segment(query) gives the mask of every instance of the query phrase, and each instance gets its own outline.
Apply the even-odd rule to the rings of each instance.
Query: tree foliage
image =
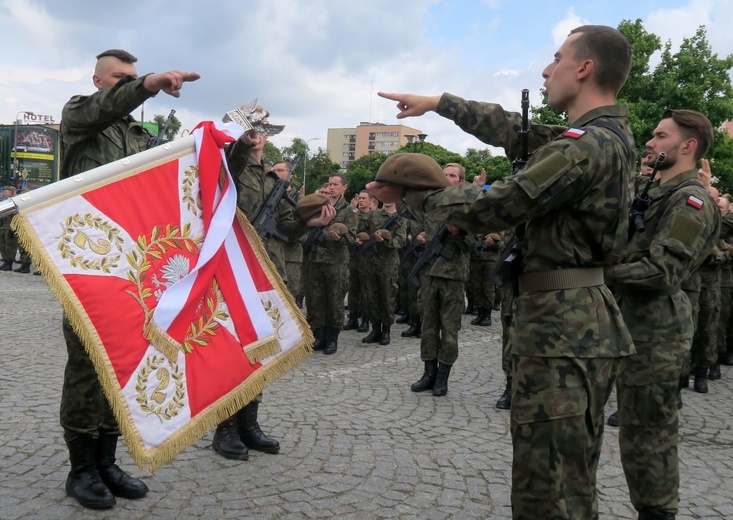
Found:
[[[181,123],[174,114],[171,119],[171,122],[164,136],[163,136],[166,140],[170,141],[174,139],[178,134],[181,127]],[[163,128],[166,121],[168,117],[156,113],[153,117],[153,122],[158,125],[158,133]]]

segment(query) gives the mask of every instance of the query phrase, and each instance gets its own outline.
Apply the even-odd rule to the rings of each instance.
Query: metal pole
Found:
[[[314,138],[308,139],[305,144],[306,144],[305,148],[304,167],[303,184],[302,182],[303,190],[305,193],[306,181],[307,169],[308,147],[308,143],[313,140],[318,140],[320,139],[316,137]]]

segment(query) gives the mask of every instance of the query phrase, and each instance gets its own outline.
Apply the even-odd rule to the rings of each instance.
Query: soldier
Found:
[[[357,221],[357,210],[346,201],[344,196],[348,187],[345,177],[340,174],[334,174],[329,177],[329,184],[331,204],[336,213],[332,223],[342,224],[343,230],[333,229],[319,231],[325,239],[313,245],[310,249],[306,246],[303,252],[308,255],[310,266],[309,281],[311,285],[308,296],[313,299],[308,301],[308,311],[316,341],[313,350],[323,350],[323,354],[330,355],[336,353],[338,339],[343,323],[344,298],[346,293],[346,288],[343,282],[343,271],[348,265],[349,245],[354,243]],[[309,237],[309,241],[318,231],[314,229]]]
[[[733,366],[733,313],[730,306],[733,305],[733,273],[729,277],[724,278],[728,291],[728,302],[723,301],[720,307],[727,310],[728,318],[725,322],[721,324],[718,342],[719,364],[729,366]],[[723,216],[721,232],[722,237],[725,229],[725,240],[731,259],[727,262],[728,270],[733,271],[733,213],[731,210],[728,196],[724,197],[721,196],[729,207],[727,213]],[[708,378],[713,379],[710,373]]]
[[[357,255],[361,241],[355,240],[354,247],[350,248],[349,264],[348,319],[344,326],[344,330],[357,330],[361,332],[367,332],[369,325],[369,318],[366,311],[366,287],[368,283],[366,276],[366,260],[363,255]],[[373,196],[366,190],[362,190],[357,197],[357,234],[365,231],[368,227],[369,217],[372,211]],[[359,325],[359,316],[363,320]]]
[[[138,78],[135,65],[136,58],[124,50],[109,50],[98,55],[92,83],[99,90],[90,96],[73,96],[63,108],[60,132],[61,158],[60,177],[66,178],[145,150],[151,136],[129,113],[160,91],[179,98],[183,83],[196,80],[200,77],[197,73],[174,70],[165,73],[151,74]],[[113,507],[116,496],[127,498],[140,498],[146,495],[148,488],[141,480],[128,476],[115,463],[116,446],[120,431],[116,420],[104,395],[92,362],[68,319],[64,315],[63,328],[68,354],[61,399],[60,420],[71,461],[71,470],[66,482],[66,492],[85,507],[99,509]]]
[[[234,179],[237,192],[237,206],[250,221],[254,220],[265,203],[281,175],[286,178],[290,169],[279,162],[279,173],[275,171],[274,167],[264,162],[263,154],[268,135],[273,135],[280,132],[283,127],[270,127],[267,123],[268,112],[258,105],[256,111],[260,117],[261,127],[245,133],[236,141],[228,146],[226,152],[227,164]],[[212,443],[214,450],[225,458],[235,460],[248,460],[250,449],[272,454],[279,453],[279,442],[263,433],[258,423],[258,413],[259,405],[262,401],[261,393],[243,408],[217,426]],[[289,241],[295,241],[308,230],[308,226],[296,218],[292,207],[283,197],[278,204],[275,216],[278,226],[289,235]],[[285,252],[287,241],[273,236],[263,243],[269,257],[283,280],[288,283]],[[331,220],[325,210],[320,216],[311,220],[309,225],[321,225]]]
[[[512,393],[511,424],[513,447],[512,507],[514,519],[559,518],[598,518],[596,472],[602,444],[603,409],[612,384],[616,359],[634,353],[633,344],[612,294],[603,283],[603,268],[616,262],[626,247],[634,149],[626,107],[615,102],[631,68],[631,49],[625,37],[612,27],[584,26],[574,29],[542,73],[549,106],[567,112],[572,129],[531,124],[527,141],[533,153],[523,172],[493,183],[490,190],[475,195],[462,187],[433,191],[419,188],[441,187],[435,179],[419,172],[400,179],[398,175],[379,175],[367,188],[383,201],[403,200],[432,217],[475,233],[505,230],[526,222],[526,231],[511,336],[514,382]],[[506,112],[500,105],[467,101],[447,93],[440,96],[379,94],[398,102],[398,119],[435,111],[486,143],[504,147],[509,157],[520,156],[523,142],[515,130],[521,127],[521,114]]]
[[[464,307],[464,286],[468,273],[468,253],[473,245],[473,240],[464,232],[453,226],[447,225],[448,231],[441,242],[442,246],[452,252],[452,258],[438,256],[432,265],[424,267],[419,274],[420,284],[418,303],[422,319],[421,342],[421,359],[424,363],[424,372],[420,379],[411,385],[411,390],[416,393],[431,389],[434,396],[445,396],[448,389],[447,385],[451,369],[458,357],[458,332],[461,327],[461,319]],[[456,163],[449,163],[442,171],[452,187],[464,185],[467,189],[472,186],[465,183],[465,169]],[[414,216],[426,231],[426,241],[431,241],[439,230],[440,224],[421,213],[414,212]],[[428,248],[422,255],[429,254]]]
[[[729,341],[730,330],[733,325],[733,321],[731,313],[731,295],[733,291],[733,271],[732,267],[733,257],[733,216],[730,212],[730,206],[728,197],[720,196],[718,202],[722,217],[720,240],[718,246],[724,259],[721,265],[721,289],[720,312],[717,333],[717,359],[715,364],[709,368],[708,380],[719,380],[722,376],[719,365],[723,364]]]
[[[18,244],[17,236],[10,226],[12,220],[12,216],[8,216],[0,219],[0,253],[3,262],[0,266],[0,271],[11,271],[15,260]],[[3,190],[2,196],[0,200],[15,196],[17,191],[15,186],[6,186]]]
[[[473,296],[468,300],[473,303],[477,309],[477,317],[471,321],[471,325],[486,326],[491,326],[491,313],[493,309],[496,289],[491,277],[496,267],[496,263],[500,256],[502,247],[501,236],[497,233],[486,234],[480,233],[475,236],[475,243],[470,255],[470,272],[467,286]]]
[[[295,299],[302,291],[301,275],[303,259],[302,245],[296,232],[283,245],[284,249],[285,269],[287,277],[287,285],[291,294]],[[291,164],[285,161],[280,161],[273,164],[273,170],[277,176],[281,179],[287,178],[292,168]],[[300,190],[296,190],[290,185],[287,194],[292,200],[296,202],[301,198]]]
[[[397,287],[397,273],[399,266],[399,249],[405,245],[406,231],[404,219],[397,214],[396,204],[384,204],[382,209],[372,211],[369,215],[367,233],[369,237],[359,250],[364,262],[366,272],[365,283],[368,314],[372,320],[372,332],[361,341],[364,343],[377,343],[387,346],[391,341],[390,331],[394,318],[394,310]]]
[[[652,162],[663,152],[668,155],[659,167],[659,176],[648,191],[652,204],[643,214],[644,230],[631,228],[632,236],[623,262],[606,270],[606,281],[611,285],[636,348],[636,354],[620,359],[616,387],[618,400],[619,442],[622,462],[633,506],[639,511],[639,518],[660,519],[675,518],[679,500],[678,411],[676,399],[681,365],[693,336],[693,326],[690,302],[679,286],[692,270],[702,263],[715,245],[720,228],[720,213],[707,191],[697,180],[696,163],[709,148],[713,139],[712,125],[704,114],[689,110],[667,110],[646,146]]]

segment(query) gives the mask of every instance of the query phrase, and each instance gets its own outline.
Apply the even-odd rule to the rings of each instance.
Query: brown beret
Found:
[[[426,155],[418,153],[400,153],[389,156],[379,169],[375,180],[391,182],[412,189],[432,189],[449,187],[450,183],[437,162],[432,158]]]
[[[369,240],[370,239],[370,235],[368,233],[364,232],[361,232],[356,235],[356,236],[360,241],[365,242]]]
[[[489,233],[489,237],[493,240],[495,241],[499,241],[501,240],[501,236],[499,234],[495,233]]]
[[[329,232],[333,231],[342,236],[348,233],[348,228],[345,224],[341,223],[335,223],[328,227],[327,231]]]
[[[380,235],[384,240],[391,240],[392,236],[390,231],[386,229],[381,229],[376,231],[376,233]]]
[[[314,193],[300,198],[296,204],[295,212],[297,216],[301,221],[306,222],[313,217],[320,213],[322,207],[330,203],[330,200],[328,196],[321,194]]]

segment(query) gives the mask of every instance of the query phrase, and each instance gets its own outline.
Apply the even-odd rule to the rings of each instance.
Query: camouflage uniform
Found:
[[[285,267],[288,282],[287,283],[289,289],[293,297],[296,297],[302,293],[302,282],[301,275],[303,263],[303,253],[301,241],[291,239],[284,243]],[[297,202],[301,196],[299,192],[295,190],[289,190],[289,194],[293,200]]]
[[[691,354],[691,362],[698,376],[698,370],[707,370],[717,362],[717,327],[720,308],[722,272],[721,267],[725,257],[718,251],[710,254],[699,270],[701,285],[699,297],[699,306],[698,319],[692,343]]]
[[[717,346],[719,364],[727,352],[733,352],[733,312],[730,311],[733,303],[733,213],[729,213],[722,218],[721,237],[725,242],[726,246],[728,259],[723,266],[723,277],[721,287],[722,291],[721,298],[721,313],[719,319]]]
[[[474,246],[470,256],[470,266],[467,287],[470,295],[469,299],[479,310],[479,314],[485,313],[488,317],[493,309],[496,288],[491,276],[495,269],[504,245],[501,240],[497,240],[491,245],[485,244],[485,234],[480,233],[474,236]]]
[[[13,216],[7,216],[0,219],[0,253],[3,262],[9,262],[12,264],[15,260],[18,247],[18,243],[17,236],[10,226]]]
[[[678,412],[676,399],[681,365],[688,350],[694,332],[689,300],[680,287],[681,282],[703,261],[714,245],[720,228],[720,212],[707,191],[697,181],[697,171],[689,170],[674,177],[660,186],[657,180],[647,193],[653,202],[644,214],[645,231],[633,233],[624,262],[611,268],[606,273],[607,284],[612,285],[637,352],[619,361],[617,384],[620,452],[632,503],[637,510],[648,508],[677,513],[679,499]],[[691,196],[704,201],[700,208],[687,203]]]
[[[333,241],[326,237],[320,245],[315,246],[309,255],[309,272],[308,315],[313,329],[324,327],[334,328],[341,330],[343,323],[344,298],[346,294],[346,288],[342,278],[343,271],[348,265],[348,246],[354,242],[357,222],[357,210],[342,198],[334,206],[337,211],[336,215],[329,225],[336,223],[344,223],[347,227],[349,232],[337,241]]]
[[[350,248],[349,262],[348,303],[349,318],[367,317],[368,313],[366,307],[366,295],[368,280],[366,272],[366,261],[364,257],[357,254],[358,248],[354,246]],[[368,225],[370,216],[372,211],[365,211],[358,210],[357,215],[357,224],[356,233],[364,232],[368,232]]]
[[[389,329],[394,322],[394,310],[397,287],[397,273],[399,266],[399,249],[404,246],[406,239],[406,225],[401,218],[395,225],[391,225],[389,230],[392,238],[376,245],[376,250],[372,253],[367,253],[363,255],[366,273],[366,296],[367,314],[373,322],[378,322]],[[385,229],[384,225],[392,215],[381,209],[369,213],[367,233],[372,237],[377,230]]]
[[[424,249],[424,246],[418,245],[414,250],[410,258],[405,258],[406,249],[412,244],[406,241],[406,245],[401,254],[401,259],[399,272],[400,284],[400,300],[407,311],[410,318],[410,323],[414,326],[419,323],[420,318],[420,314],[418,302],[418,287],[408,281],[408,277],[415,263]],[[412,241],[416,240],[416,237],[423,229],[418,222],[411,217],[407,218],[410,213],[400,209],[400,214],[406,217],[406,226],[407,234],[412,236]]]
[[[634,156],[615,133],[599,125],[612,121],[623,130],[633,151],[633,140],[628,124],[628,108],[620,105],[595,108],[572,123],[582,131],[565,134],[565,127],[531,125],[528,137],[529,149],[534,151],[524,171],[492,184],[491,190],[475,194],[462,186],[438,191],[407,191],[406,202],[440,221],[447,222],[474,233],[508,229],[526,221],[520,292],[515,299],[511,339],[514,373],[511,418],[513,453],[512,505],[514,518],[597,518],[596,472],[601,448],[604,422],[603,409],[612,386],[615,359],[635,353],[633,344],[613,296],[602,280],[602,268],[617,262],[626,245]],[[521,154],[521,114],[505,112],[500,105],[467,101],[444,93],[436,110],[487,144],[503,147],[510,158]],[[567,276],[577,283],[551,283],[557,274]]]
[[[60,175],[63,179],[142,151],[146,149],[150,134],[128,114],[155,94],[143,87],[144,76],[137,79],[131,76],[125,76],[113,87],[98,91],[89,96],[73,96],[63,108],[60,132],[60,141],[62,161]],[[81,434],[97,438],[100,434],[119,435],[119,429],[105,397],[92,363],[78,336],[74,333],[68,320],[64,317],[63,328],[68,354],[61,399],[60,420],[66,442],[71,442]]]

